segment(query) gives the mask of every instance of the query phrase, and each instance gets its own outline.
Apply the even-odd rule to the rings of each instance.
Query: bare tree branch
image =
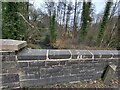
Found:
[[[28,22],[22,14],[18,12],[15,13],[19,14],[23,19],[23,20],[33,28],[35,28],[35,26]]]

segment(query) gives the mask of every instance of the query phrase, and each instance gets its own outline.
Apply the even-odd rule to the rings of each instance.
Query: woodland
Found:
[[[34,5],[32,3],[28,2],[3,2],[2,5],[2,38],[6,39],[23,40],[27,41],[28,45],[29,48],[33,48],[38,49],[36,48],[43,49],[119,49],[120,47],[119,33],[120,27],[120,1],[116,0],[115,2],[111,2],[111,0],[107,0],[104,7],[101,12],[97,13],[96,13],[95,9],[96,7],[94,3],[90,0],[88,2],[85,0],[74,0],[74,2],[67,0],[61,1],[63,0],[58,0],[58,2],[53,1],[49,2],[45,0],[42,6],[41,7],[36,9]]]

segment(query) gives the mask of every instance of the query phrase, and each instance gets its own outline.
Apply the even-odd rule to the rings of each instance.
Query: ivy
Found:
[[[92,21],[91,20],[90,14],[91,12],[90,13],[91,6],[91,2],[83,2],[83,9],[81,18],[82,24],[81,28],[80,35],[81,40],[84,40],[87,34],[87,30],[88,22]]]
[[[18,40],[24,39],[24,35],[27,28],[26,24],[25,23],[21,17],[15,12],[19,12],[24,13],[25,9],[24,11],[23,4],[25,3],[20,2],[22,3],[18,2],[17,3],[15,2],[4,2],[2,6],[3,6],[2,9],[3,13],[2,14],[3,21],[2,26],[2,38],[11,39],[20,39]]]
[[[106,28],[107,23],[110,10],[111,6],[112,6],[112,2],[107,2],[105,9],[104,14],[102,21],[100,25],[99,34],[98,32],[97,42],[99,46],[102,41],[104,37],[104,33]]]

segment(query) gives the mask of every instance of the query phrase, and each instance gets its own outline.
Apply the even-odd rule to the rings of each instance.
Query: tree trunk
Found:
[[[77,5],[77,0],[75,2],[74,15],[74,19],[73,24],[74,22],[73,26],[74,38],[77,36],[77,26],[76,17]]]

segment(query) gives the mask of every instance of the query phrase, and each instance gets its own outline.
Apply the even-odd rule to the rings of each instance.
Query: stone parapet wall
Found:
[[[120,56],[119,51],[113,50],[107,50],[103,51],[99,50],[93,51],[92,49],[91,51],[85,50],[50,50],[30,49],[25,49],[21,51],[16,53],[15,51],[1,51],[2,65],[2,73],[0,76],[1,79],[2,77],[2,88],[9,89],[17,88],[22,87],[28,87],[51,84],[60,83],[72,82],[81,81],[85,81],[97,79],[100,79],[103,72],[106,66],[107,65],[114,64],[118,66],[117,69],[115,77],[119,71],[119,68],[118,63]]]
[[[103,72],[106,66],[112,64],[118,65],[119,52],[114,50],[113,51],[107,50],[90,50],[92,51],[84,50],[44,50],[34,49],[31,49],[27,50],[23,50],[22,52],[18,53],[18,61],[20,69],[20,81],[21,87],[45,85],[50,84],[61,83],[79,81],[85,81],[97,79],[100,79]],[[117,77],[117,72],[116,75]],[[117,69],[118,71],[118,68]]]
[[[0,64],[2,67],[2,72],[0,72],[0,80],[3,82],[0,82],[0,88],[7,90],[11,90],[16,88],[25,87],[33,87],[41,85],[53,84],[60,83],[72,82],[81,81],[85,81],[97,79],[100,79],[103,72],[107,65],[111,65],[113,64],[117,66],[117,69],[114,76],[116,77],[120,77],[119,72],[120,68],[119,67],[120,51],[114,50],[62,50],[48,49],[50,50],[44,49],[25,49],[26,43],[25,41],[21,42],[13,40],[2,40],[2,44],[0,43],[2,47],[4,44],[4,48],[1,49],[0,53],[1,63],[3,64]],[[15,45],[15,49],[14,47]]]
[[[85,81],[97,79],[100,79],[104,69],[108,64],[113,64],[117,65],[117,60],[113,59],[109,60],[106,59],[102,60],[71,60],[55,61],[44,61],[28,62],[19,62],[19,66],[20,66],[22,73],[21,71],[20,78],[21,82],[21,86],[36,86],[49,84],[62,83],[68,82],[81,81]]]

